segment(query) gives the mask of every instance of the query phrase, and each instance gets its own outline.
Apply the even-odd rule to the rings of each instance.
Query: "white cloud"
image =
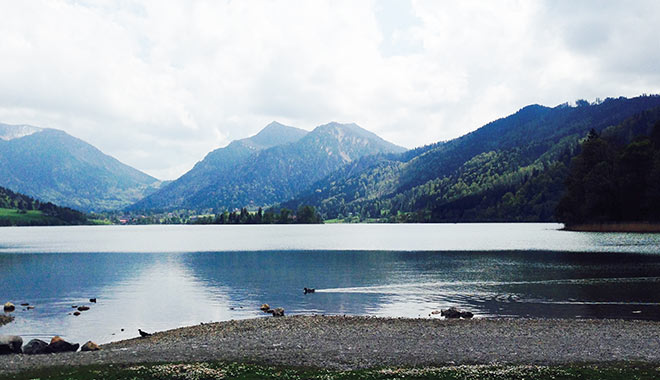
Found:
[[[273,119],[307,129],[331,120],[354,121],[396,143],[410,147],[455,137],[530,103],[553,105],[577,99],[660,92],[660,75],[656,67],[660,57],[660,26],[655,19],[660,10],[658,1],[617,2],[613,1],[495,1],[319,1],[67,1],[19,2],[1,0],[0,47],[0,121],[64,129],[125,162],[158,177],[168,179],[181,175],[210,150],[255,133]]]

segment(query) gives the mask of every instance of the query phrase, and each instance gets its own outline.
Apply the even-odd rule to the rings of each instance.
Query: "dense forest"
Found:
[[[69,208],[57,206],[49,202],[44,203],[22,194],[16,193],[6,188],[0,187],[0,226],[23,226],[58,225],[76,225],[90,223],[84,213]]]
[[[660,222],[660,121],[656,121],[649,135],[640,135],[625,145],[625,135],[616,131],[600,135],[593,129],[583,144],[581,153],[574,158],[566,183],[567,192],[558,205],[557,214],[560,220],[568,226],[589,223],[636,222]],[[649,123],[638,122],[639,127]]]

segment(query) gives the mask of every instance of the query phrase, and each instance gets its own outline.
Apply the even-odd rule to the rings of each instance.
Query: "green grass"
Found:
[[[53,219],[53,217],[45,216],[42,211],[36,210],[30,210],[23,212],[19,212],[19,210],[15,209],[0,208],[0,219],[9,220],[11,224],[15,224],[20,225],[28,224],[35,222],[40,222],[47,221]]]
[[[111,221],[107,219],[88,219],[89,224],[94,225],[111,225],[113,224],[112,221]]]
[[[627,363],[619,365],[610,364],[605,366],[586,365],[562,366],[502,365],[472,365],[423,368],[393,368],[353,371],[339,371],[312,369],[301,369],[248,364],[209,362],[210,363],[122,365],[102,365],[68,368],[61,367],[35,371],[31,371],[5,377],[7,379],[108,379],[112,380],[127,379],[227,379],[250,380],[262,379],[319,380],[366,380],[411,379],[472,380],[480,379],[497,380],[544,380],[575,379],[579,380],[596,379],[610,380],[619,379],[634,379],[643,380],[660,378],[660,369],[649,364],[637,364]]]

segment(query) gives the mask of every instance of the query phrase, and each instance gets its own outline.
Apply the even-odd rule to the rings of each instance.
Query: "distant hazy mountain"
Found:
[[[142,198],[148,193],[153,192],[160,182],[156,179],[104,154],[95,147],[60,130],[40,128],[26,125],[14,125],[0,124],[0,185],[46,202],[51,202],[85,211],[98,211],[121,208]]]
[[[404,149],[388,142],[354,124],[331,123],[320,126],[309,132],[272,122],[258,134],[249,138],[232,142],[226,147],[211,152],[189,172],[131,207],[132,210],[210,209],[229,209],[247,206],[264,206],[289,199],[315,181],[336,170],[345,164],[366,155],[404,151]]]
[[[591,104],[581,100],[577,106],[562,105],[552,108],[536,105],[530,105],[509,116],[492,122],[460,138],[420,148],[397,155],[367,157],[345,166],[312,185],[282,206],[294,209],[303,204],[316,206],[325,218],[357,216],[361,219],[378,218],[393,221],[439,222],[444,221],[553,221],[555,208],[564,190],[564,184],[571,158],[579,151],[579,143],[592,128],[599,132],[660,105],[660,96],[643,96],[635,98],[610,98],[601,103]]]

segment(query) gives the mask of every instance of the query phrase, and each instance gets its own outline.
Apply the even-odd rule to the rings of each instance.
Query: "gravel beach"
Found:
[[[157,333],[150,337],[127,340],[103,345],[101,351],[43,355],[14,355],[0,356],[0,374],[47,366],[63,366],[108,363],[127,363],[181,361],[238,361],[265,364],[346,369],[392,366],[418,366],[489,363],[534,364],[601,363],[623,361],[637,361],[660,364],[660,322],[620,320],[494,319],[452,320],[428,319],[400,319],[365,317],[321,316],[292,316],[279,318],[272,317],[214,323],[176,329]]]

